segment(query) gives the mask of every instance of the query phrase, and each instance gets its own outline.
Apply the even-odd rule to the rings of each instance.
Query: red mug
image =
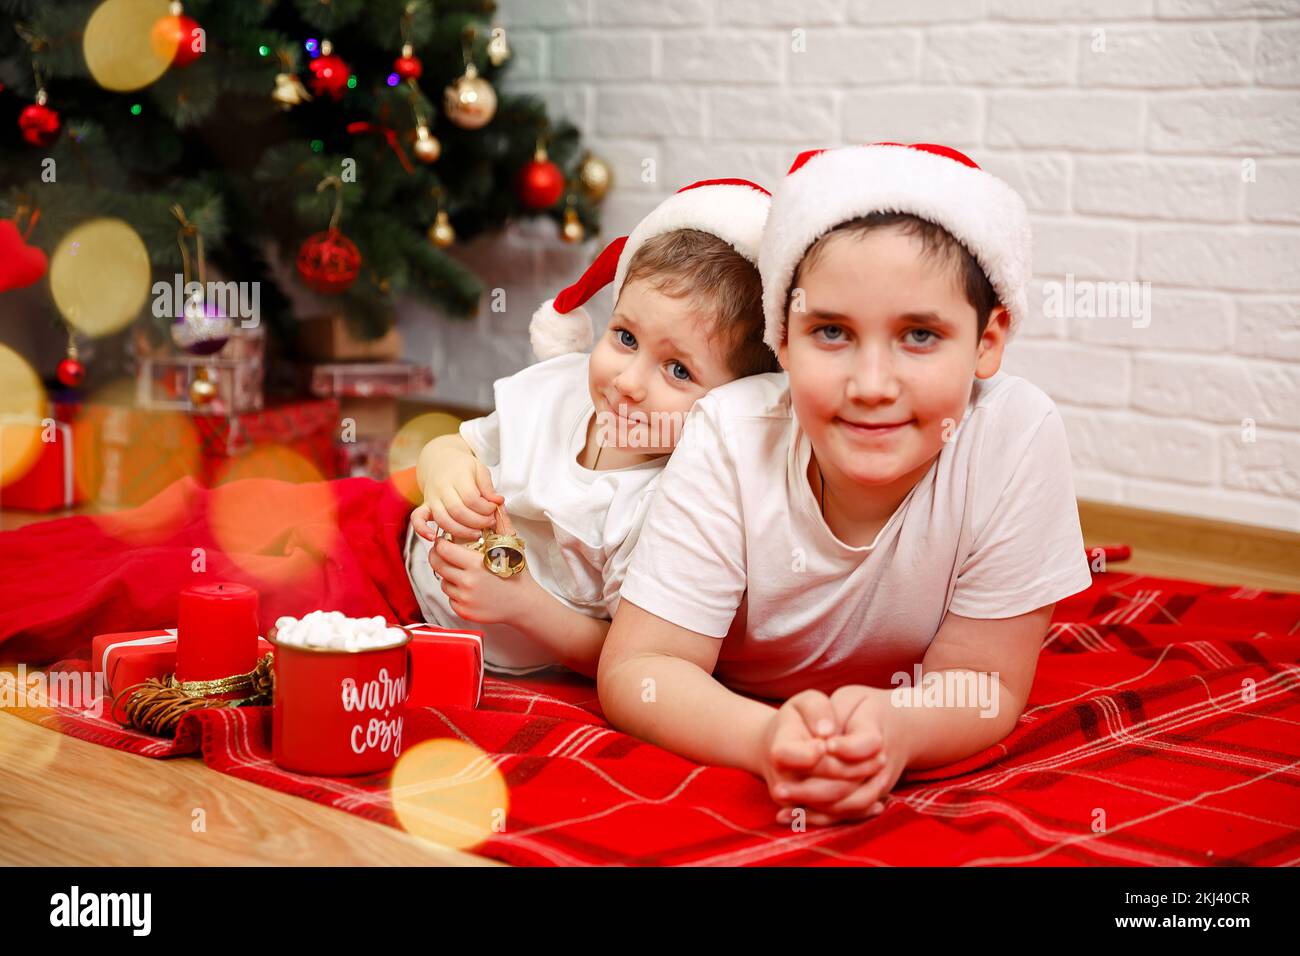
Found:
[[[274,646],[273,675],[272,753],[274,762],[285,769],[304,774],[338,776],[378,773],[391,769],[400,754],[408,687],[408,630],[400,643],[381,648],[350,651],[309,647],[278,642],[274,627],[267,638]]]

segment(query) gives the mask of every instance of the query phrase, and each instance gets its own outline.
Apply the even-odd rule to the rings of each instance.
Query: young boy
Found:
[[[826,823],[874,814],[905,769],[938,766],[980,751],[1009,733],[1023,708],[1054,603],[1090,585],[1062,420],[1052,401],[1034,385],[999,370],[1004,347],[1026,313],[1031,237],[1024,204],[1013,190],[949,147],[878,144],[802,154],[775,194],[760,253],[768,341],[789,376],[763,375],[720,388],[698,403],[668,466],[623,583],[622,600],[599,663],[599,701],[612,724],[701,762],[743,767],[764,778],[785,822],[801,807],[811,823]],[[916,664],[928,675],[909,693]]]
[[[541,306],[530,329],[535,351],[544,361],[495,383],[496,411],[426,445],[416,471],[426,502],[414,512],[407,542],[407,569],[426,620],[438,626],[483,630],[485,665],[498,672],[522,674],[558,663],[593,677],[619,588],[654,486],[693,403],[711,389],[734,379],[779,368],[763,340],[762,289],[755,262],[770,198],[764,189],[742,180],[712,180],[688,186],[663,202],[628,236],[610,243],[579,282]],[[487,569],[484,554],[463,546],[497,524],[499,505],[524,543],[525,571],[503,579]],[[590,355],[572,353],[592,331],[582,304],[612,280],[617,304],[608,328]]]

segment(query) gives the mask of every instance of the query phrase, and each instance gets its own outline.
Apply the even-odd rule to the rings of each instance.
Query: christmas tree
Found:
[[[272,267],[276,257],[298,264],[294,280],[334,295],[361,335],[379,335],[392,324],[395,299],[414,296],[454,316],[473,314],[481,297],[482,281],[445,252],[448,243],[498,229],[517,216],[547,215],[562,223],[569,241],[597,228],[598,193],[580,188],[580,134],[571,124],[551,120],[539,99],[495,91],[510,56],[505,33],[492,25],[493,0],[190,0],[183,6],[150,0],[0,0],[0,104],[0,217],[15,220],[30,244],[49,252],[72,227],[94,217],[119,217],[143,240],[155,279],[192,272],[198,237],[208,264],[228,280],[260,283],[261,314],[274,332],[288,332],[289,306]],[[142,23],[161,66],[150,80],[148,56],[124,60],[123,51],[142,41]]]

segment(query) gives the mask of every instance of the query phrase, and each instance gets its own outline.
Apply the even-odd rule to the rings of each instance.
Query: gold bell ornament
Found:
[[[275,75],[275,87],[271,95],[272,99],[281,111],[287,111],[302,103],[311,101],[312,97],[297,75],[291,71],[292,62],[289,56],[282,50],[278,54],[283,70]]]
[[[436,215],[435,220],[428,230],[428,236],[431,242],[438,248],[448,248],[455,242],[456,235],[445,209],[439,208]]]
[[[501,578],[509,578],[526,570],[528,565],[524,554],[525,542],[514,532],[506,512],[499,505],[496,510],[496,529],[492,531],[483,529],[479,540],[466,546],[482,553],[484,566],[487,570]]]
[[[288,111],[295,106],[313,99],[296,74],[288,73],[277,73],[275,79],[275,88],[270,96],[281,111]]]
[[[563,224],[561,230],[561,238],[565,243],[574,244],[582,242],[585,238],[585,229],[579,218],[577,211],[574,207],[571,196],[569,203],[565,210]]]

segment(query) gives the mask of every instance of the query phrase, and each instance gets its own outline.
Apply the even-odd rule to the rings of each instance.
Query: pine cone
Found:
[[[252,687],[250,698],[247,702],[251,704],[270,704],[273,698],[274,688],[273,661],[273,654],[269,653],[258,661],[252,676]]]

